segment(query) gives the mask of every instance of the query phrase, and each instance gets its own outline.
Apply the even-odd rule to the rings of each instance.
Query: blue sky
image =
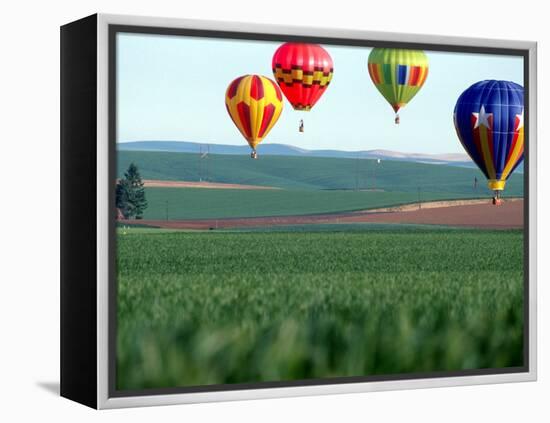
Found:
[[[370,48],[330,46],[324,46],[334,61],[334,76],[330,86],[311,112],[295,112],[286,100],[281,117],[263,143],[282,143],[308,149],[337,149],[350,151],[380,149],[421,153],[464,153],[453,127],[452,113],[458,96],[473,83],[485,79],[499,79],[512,81],[523,85],[523,59],[519,57],[425,51],[430,61],[430,71],[425,85],[412,101],[400,112],[401,124],[395,126],[393,110],[373,85],[368,74],[367,63]],[[176,36],[129,34],[119,33],[117,40],[117,142],[148,140],[174,140],[235,145],[247,145],[227,113],[224,103],[225,90],[232,80],[244,74],[261,74],[273,79],[271,68],[271,57],[280,43],[272,42],[212,39]],[[306,131],[298,133],[298,122],[303,117]]]

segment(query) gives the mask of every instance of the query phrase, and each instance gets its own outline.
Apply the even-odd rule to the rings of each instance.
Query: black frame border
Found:
[[[367,48],[380,47],[406,48],[451,53],[471,53],[523,57],[524,101],[524,135],[525,139],[524,156],[524,279],[523,312],[523,366],[503,368],[472,369],[468,370],[423,372],[400,374],[323,378],[288,381],[258,382],[146,389],[138,390],[116,390],[117,291],[116,268],[116,223],[114,218],[109,219],[109,239],[108,324],[109,328],[108,339],[108,398],[118,398],[151,395],[164,395],[296,387],[389,381],[525,373],[530,371],[529,352],[529,267],[530,263],[529,242],[529,148],[530,140],[529,127],[529,82],[530,70],[529,49],[467,46],[399,41],[387,41],[360,39],[293,35],[168,27],[108,24],[108,97],[109,203],[109,216],[115,216],[114,194],[116,178],[116,105],[116,65],[117,53],[116,34],[122,33],[145,34],[163,36],[178,36],[256,41],[266,41],[277,42],[298,41],[329,45]]]
[[[92,15],[60,27],[60,248],[60,395],[93,408],[97,407],[97,263],[97,99],[97,15]],[[75,207],[75,199],[80,207]]]

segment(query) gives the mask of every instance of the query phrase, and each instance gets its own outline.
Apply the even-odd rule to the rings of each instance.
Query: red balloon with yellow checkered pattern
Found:
[[[328,52],[321,45],[307,43],[287,42],[277,49],[272,60],[272,69],[277,82],[284,94],[295,110],[309,111],[317,103],[328,87],[333,75],[333,62]]]

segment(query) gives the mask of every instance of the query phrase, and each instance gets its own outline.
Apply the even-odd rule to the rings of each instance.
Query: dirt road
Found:
[[[145,187],[175,188],[199,188],[222,189],[233,189],[256,190],[269,190],[278,189],[280,188],[266,186],[254,185],[208,182],[177,181],[157,180],[143,180]]]

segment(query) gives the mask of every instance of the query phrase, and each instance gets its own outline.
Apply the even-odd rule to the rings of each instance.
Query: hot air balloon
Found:
[[[283,109],[283,104],[281,91],[275,82],[266,77],[257,75],[244,75],[231,82],[226,90],[225,99],[226,108],[231,118],[252,149],[251,158],[257,158],[256,147],[267,135],[277,121]]]
[[[374,48],[371,52],[368,59],[368,70],[371,78],[375,86],[392,107],[395,112],[395,123],[399,124],[400,120],[398,112],[402,108],[416,95],[423,85],[426,80],[428,73],[428,59],[425,53],[420,50],[397,49],[387,48]]]
[[[461,94],[454,109],[454,122],[457,134],[463,147],[488,180],[488,187],[496,193],[493,199],[493,204],[500,204],[500,194],[504,189],[508,178],[517,166],[522,162],[524,153],[524,92],[523,87],[513,82],[492,80],[486,80],[474,84]]]
[[[272,67],[274,76],[285,96],[295,110],[310,111],[326,90],[333,76],[333,62],[327,51],[319,45],[303,43],[287,42],[279,47],[274,54],[272,61]],[[301,133],[304,129],[303,120],[301,120],[299,128]]]

